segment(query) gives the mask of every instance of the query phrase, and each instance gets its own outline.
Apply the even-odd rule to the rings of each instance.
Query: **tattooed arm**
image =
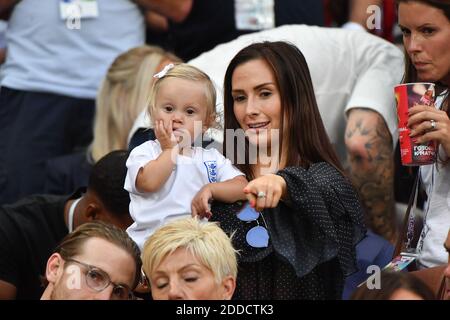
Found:
[[[396,232],[395,215],[394,186],[394,167],[392,137],[381,115],[371,109],[356,108],[349,111],[348,120],[346,127],[345,139],[348,160],[350,167],[350,175],[355,186],[359,192],[365,209],[368,226],[376,233],[393,242],[395,241]]]

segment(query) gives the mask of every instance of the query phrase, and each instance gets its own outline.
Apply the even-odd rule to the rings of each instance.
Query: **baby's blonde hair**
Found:
[[[185,218],[172,221],[160,228],[146,241],[142,252],[143,270],[149,278],[155,270],[165,258],[180,248],[185,248],[195,257],[208,269],[212,272],[218,285],[228,276],[237,277],[237,260],[236,256],[237,252],[232,245],[231,240],[217,224],[213,222],[201,221],[196,218]]]
[[[203,82],[205,85],[205,94],[207,105],[206,120],[205,127],[210,127],[217,128],[219,125],[217,118],[216,108],[216,91],[212,81],[208,75],[199,69],[191,65],[184,63],[180,63],[173,66],[166,74],[154,82],[149,96],[148,111],[151,119],[153,119],[153,113],[156,102],[157,94],[165,80],[169,78],[174,78],[188,80],[198,82]]]

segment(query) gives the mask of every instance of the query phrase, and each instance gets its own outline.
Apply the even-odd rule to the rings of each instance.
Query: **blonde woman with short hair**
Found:
[[[209,299],[222,300],[231,299],[235,289],[237,273],[237,264],[236,251],[233,247],[230,239],[216,223],[198,220],[197,218],[187,218],[173,221],[158,229],[145,243],[142,255],[143,263],[143,269],[149,280],[152,295],[155,300],[175,299],[192,300],[205,300]]]

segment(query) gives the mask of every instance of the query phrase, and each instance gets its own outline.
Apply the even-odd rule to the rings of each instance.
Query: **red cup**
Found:
[[[434,141],[419,144],[412,141],[410,135],[410,129],[407,125],[409,119],[408,110],[418,104],[423,105],[427,105],[434,108],[435,94],[435,87],[433,83],[408,83],[395,86],[395,93],[397,104],[397,108],[399,135],[399,139],[402,165],[407,166],[415,166],[431,164],[436,162],[437,153],[436,142]]]

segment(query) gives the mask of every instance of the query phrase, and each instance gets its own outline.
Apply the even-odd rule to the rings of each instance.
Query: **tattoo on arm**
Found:
[[[388,129],[384,121],[379,114],[371,110],[357,109],[352,121],[348,123],[346,131],[346,139],[348,158],[350,166],[350,175],[355,186],[359,192],[366,214],[366,220],[369,226],[373,231],[391,241],[395,240],[396,233],[395,212],[394,187],[394,168],[392,138]]]

